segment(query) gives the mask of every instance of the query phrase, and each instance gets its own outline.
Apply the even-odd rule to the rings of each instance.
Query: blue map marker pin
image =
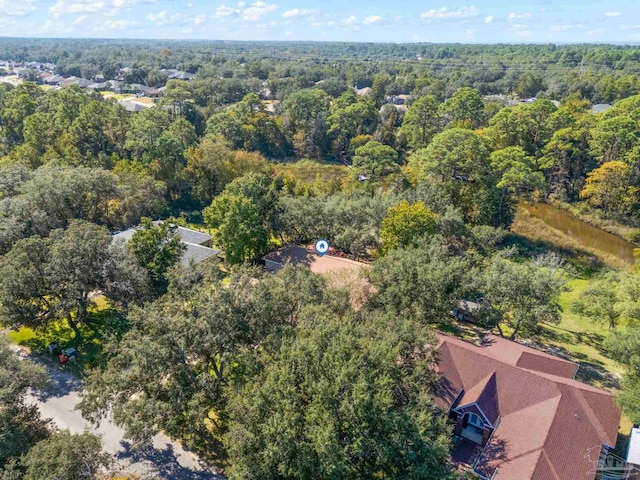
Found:
[[[329,251],[330,246],[327,240],[321,239],[322,240],[318,240],[315,244],[315,249],[318,255],[323,256]]]

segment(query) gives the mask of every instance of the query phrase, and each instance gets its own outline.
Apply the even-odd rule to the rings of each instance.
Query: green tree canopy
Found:
[[[421,238],[432,235],[437,231],[437,216],[427,207],[421,202],[416,202],[412,204],[405,200],[400,203],[390,208],[382,223],[381,234],[382,247],[383,251],[389,251],[400,247],[415,246],[417,241]]]
[[[255,361],[260,370],[241,387],[230,389],[230,424],[227,436],[231,465],[228,473],[231,479],[272,477],[276,471],[279,478],[288,479],[315,477],[322,478],[449,478],[451,474],[447,461],[449,436],[443,419],[433,406],[431,392],[435,378],[430,336],[421,326],[407,320],[369,313],[365,321],[353,313],[337,314],[321,309],[303,311],[296,336],[283,339],[281,347],[276,353],[257,353]]]
[[[164,293],[168,284],[167,273],[169,269],[179,263],[186,247],[176,233],[177,226],[169,221],[155,224],[148,218],[143,218],[141,228],[137,230],[127,244],[127,247],[137,259],[139,265],[147,271],[154,291],[158,295]]]
[[[399,171],[398,158],[398,154],[393,148],[375,141],[371,141],[356,149],[353,161],[353,166],[354,176],[357,178],[364,174],[369,181],[376,182],[380,180],[385,176]]]
[[[25,470],[24,480],[60,479],[71,480],[99,479],[103,469],[110,466],[113,462],[112,457],[102,451],[102,443],[99,437],[90,433],[72,434],[68,431],[62,431],[53,434],[30,449],[21,462]]]
[[[502,337],[506,334],[504,327],[509,327],[511,332],[509,338],[513,340],[519,334],[529,334],[534,333],[539,322],[559,323],[561,307],[558,302],[560,294],[565,288],[566,284],[562,270],[533,264],[519,264],[507,259],[497,256],[485,271],[481,282],[485,299],[483,303],[486,307],[492,310],[496,325]]]
[[[26,405],[24,397],[28,388],[41,388],[47,385],[49,380],[44,368],[28,360],[20,360],[10,348],[5,338],[1,335],[0,342],[0,387],[0,475],[2,478],[2,468],[12,460],[16,461],[35,443],[45,438],[49,434],[47,425],[41,418],[36,405]]]
[[[271,179],[262,175],[251,174],[238,178],[225,187],[223,193],[216,197],[210,206],[204,210],[204,215],[207,225],[214,230],[214,242],[224,249],[225,258],[229,263],[236,264],[254,259],[266,253],[272,228],[277,202],[277,193],[273,190]]]
[[[79,337],[78,323],[84,322],[89,307],[92,303],[91,293],[100,290],[109,298],[118,299],[126,297],[126,291],[130,292],[129,298],[137,298],[142,302],[145,297],[145,277],[140,275],[133,263],[127,260],[126,255],[116,255],[111,248],[112,239],[107,229],[84,221],[74,220],[66,230],[54,230],[48,238],[32,237],[18,241],[8,253],[0,259],[0,296],[5,323],[13,327],[26,326],[34,328],[44,327],[51,321],[65,319]]]

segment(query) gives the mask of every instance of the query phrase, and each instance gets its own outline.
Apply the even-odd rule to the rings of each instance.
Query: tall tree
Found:
[[[494,314],[493,318],[501,336],[505,336],[505,325],[511,329],[510,340],[514,339],[520,334],[535,334],[539,322],[559,323],[561,307],[558,302],[560,294],[564,289],[566,284],[563,273],[560,269],[545,267],[541,267],[531,264],[519,264],[504,258],[496,256],[483,274],[482,286],[485,300],[482,304],[492,310],[488,314]]]
[[[640,320],[640,277],[635,275],[616,273],[607,273],[602,279],[590,283],[581,294],[580,298],[571,305],[572,311],[594,322],[605,323],[611,331],[622,322],[634,325]]]
[[[132,264],[115,261],[110,245],[112,240],[107,229],[83,221],[73,220],[66,230],[54,230],[49,238],[32,237],[18,241],[0,261],[0,295],[5,322],[13,327],[26,326],[34,328],[42,328],[52,321],[65,319],[75,333],[77,338],[81,337],[78,325],[86,319],[88,309],[92,302],[91,293],[100,290],[116,299],[122,299],[123,290],[132,290],[132,295],[144,300],[144,285],[140,285],[141,278],[136,271],[128,271]]]
[[[169,221],[155,224],[148,218],[144,218],[140,229],[135,232],[126,247],[131,251],[137,260],[139,265],[147,271],[151,280],[151,286],[157,296],[165,292],[168,284],[167,274],[168,270],[179,262],[185,250],[185,246],[176,232],[177,226]]]
[[[381,233],[382,251],[389,251],[401,247],[415,246],[417,241],[421,238],[432,235],[437,231],[437,216],[427,207],[421,202],[416,202],[412,204],[405,200],[400,203],[390,208],[382,223]]]
[[[393,148],[375,141],[370,141],[361,147],[357,148],[353,160],[353,173],[356,179],[364,179],[374,183],[379,181],[384,177],[392,173],[398,172],[400,170],[398,162],[398,153]]]
[[[441,113],[452,127],[457,128],[468,128],[470,129],[477,128],[484,123],[484,103],[481,96],[477,90],[469,87],[462,87],[451,98],[447,99],[441,107]]]
[[[204,210],[204,215],[207,225],[214,230],[214,242],[223,248],[225,257],[229,263],[236,264],[255,259],[266,253],[272,231],[277,200],[277,193],[273,190],[270,178],[260,175],[250,174],[235,180],[226,187],[222,194],[215,198],[210,206]]]
[[[610,212],[623,211],[637,203],[634,199],[635,188],[631,187],[631,167],[626,163],[619,161],[612,161],[606,163],[590,172],[589,173],[584,187],[580,193],[580,197],[585,199],[594,207],[601,208],[605,214]]]
[[[229,390],[231,419],[227,436],[231,465],[228,473],[231,479],[272,476],[274,471],[283,479],[316,477],[323,478],[451,478],[448,461],[448,433],[442,416],[436,412],[431,399],[431,388],[435,380],[433,351],[428,347],[430,336],[421,326],[409,321],[367,312],[366,322],[352,313],[336,314],[321,308],[304,311],[295,336],[284,338],[281,347],[276,353],[256,353],[259,372],[247,380],[242,387]]]
[[[369,274],[370,281],[377,291],[370,301],[374,306],[391,312],[395,315],[416,319],[424,325],[440,321],[459,301],[469,267],[468,260],[462,257],[450,256],[443,245],[442,238],[436,238],[431,241],[422,241],[418,246],[398,249],[390,252],[375,262]]]
[[[409,108],[405,116],[399,133],[405,140],[407,145],[411,148],[415,149],[427,147],[434,135],[440,131],[442,127],[442,119],[439,112],[439,105],[437,99],[432,95],[427,95],[415,101]]]
[[[80,434],[72,434],[68,431],[62,431],[53,434],[48,438],[36,444],[23,458],[21,462],[25,470],[24,480],[60,479],[71,480],[97,480],[101,478],[104,468],[109,467],[113,462],[112,456],[102,452],[102,442],[98,436],[87,432]]]
[[[617,398],[618,403],[622,408],[626,415],[635,423],[640,420],[640,328],[635,327],[622,331],[613,332],[604,340],[604,347],[611,357],[626,367],[626,371],[622,383],[622,388]]]
[[[130,329],[121,337],[108,339],[109,358],[105,369],[91,372],[80,406],[83,415],[96,422],[111,412],[116,423],[125,427],[127,437],[140,442],[149,441],[159,429],[185,441],[187,445],[211,456],[224,455],[219,436],[226,428],[226,397],[222,388],[230,382],[238,381],[247,374],[239,363],[241,356],[259,345],[266,350],[271,333],[275,335],[273,348],[277,348],[278,332],[298,323],[299,312],[304,306],[323,300],[324,284],[306,269],[284,269],[276,275],[261,279],[259,272],[247,269],[233,270],[224,282],[219,269],[200,263],[194,272],[173,276],[167,294],[152,304],[129,315]]]
[[[35,364],[28,360],[20,360],[10,348],[5,338],[0,336],[0,345],[0,391],[0,477],[2,477],[2,468],[12,461],[16,461],[36,443],[44,438],[49,434],[47,424],[40,417],[39,411],[35,405],[28,405],[25,401],[25,394],[28,388],[41,388],[46,386],[49,380],[43,367]]]

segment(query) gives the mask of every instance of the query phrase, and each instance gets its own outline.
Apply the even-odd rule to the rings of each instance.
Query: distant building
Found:
[[[266,269],[271,272],[276,272],[288,264],[305,266],[315,273],[324,273],[335,272],[343,270],[351,270],[366,267],[369,265],[349,259],[329,254],[322,256],[318,255],[312,247],[306,247],[295,245],[288,245],[263,257]]]
[[[208,234],[180,226],[178,226],[175,232],[180,238],[182,242],[186,247],[181,262],[182,266],[187,266],[192,262],[196,264],[217,256],[221,252],[212,248],[212,237]],[[113,239],[128,242],[139,228],[138,226],[124,231],[113,234]],[[152,222],[157,225],[160,221]]]
[[[604,104],[597,104],[593,105],[591,109],[591,113],[595,114],[604,112],[608,110],[613,106],[610,104],[602,103]]]
[[[167,79],[169,80],[173,79],[187,81],[194,79],[197,75],[186,72],[174,69],[162,69],[161,71],[167,75]]]
[[[356,89],[354,89],[357,95],[362,96],[367,96],[370,94],[371,90],[371,88],[369,87],[365,87],[361,89],[354,88]]]
[[[65,78],[59,75],[54,75],[43,81],[47,84],[52,86],[56,86],[60,84]]]

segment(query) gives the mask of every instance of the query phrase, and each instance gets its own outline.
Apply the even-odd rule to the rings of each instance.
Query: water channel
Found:
[[[615,256],[627,263],[634,263],[633,251],[637,246],[619,237],[589,224],[577,218],[568,211],[546,204],[539,204],[531,205],[523,203],[519,206],[523,208],[533,216],[542,220],[549,226],[562,232],[577,241],[580,245],[606,253]]]

